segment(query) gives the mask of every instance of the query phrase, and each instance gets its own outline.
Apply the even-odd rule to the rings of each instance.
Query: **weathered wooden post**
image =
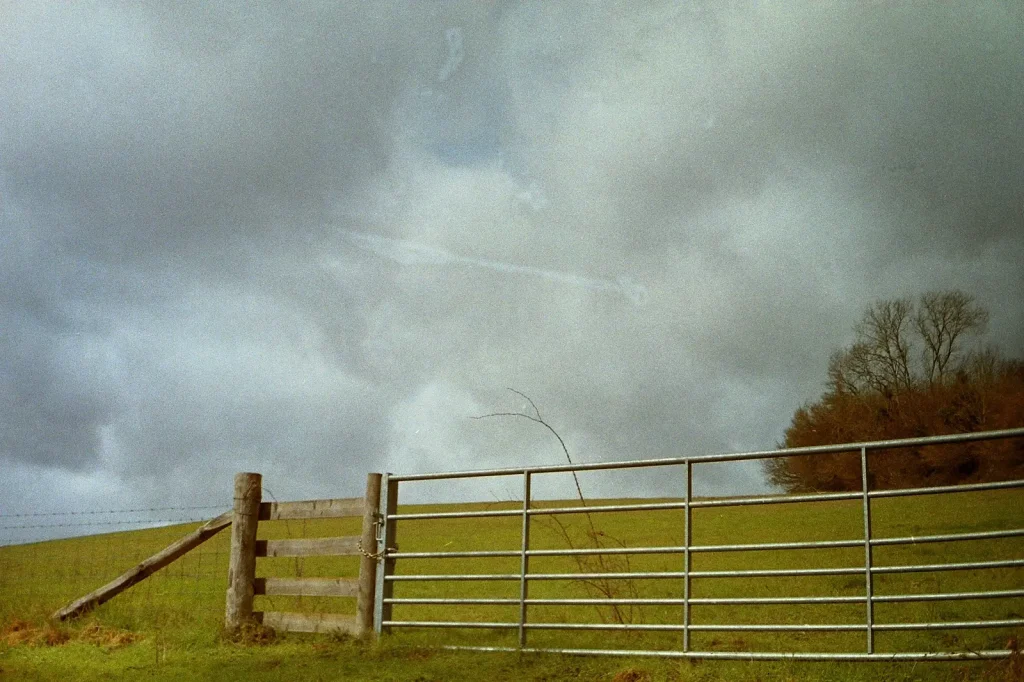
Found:
[[[377,550],[376,532],[379,512],[379,503],[382,477],[380,473],[369,473],[367,479],[360,546],[362,555],[360,564],[357,603],[356,627],[359,636],[365,637],[373,630],[374,604],[376,585],[377,559],[375,554]]]
[[[253,610],[256,556],[256,539],[261,498],[261,475],[257,473],[237,473],[234,480],[234,498],[225,622],[226,629],[233,631],[253,618]]]

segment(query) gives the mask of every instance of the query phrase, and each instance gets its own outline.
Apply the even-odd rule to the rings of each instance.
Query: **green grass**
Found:
[[[39,627],[54,609],[105,582],[182,535],[191,525],[0,548],[0,679],[356,679],[379,680],[502,679],[709,680],[758,679],[913,680],[1020,679],[1020,661],[960,663],[845,663],[697,661],[459,653],[422,648],[439,644],[514,645],[514,632],[491,630],[399,630],[379,644],[364,644],[341,638],[287,634],[260,645],[231,643],[220,634],[227,566],[227,531],[77,623],[57,628],[59,645],[18,643],[11,627],[20,620]],[[861,504],[857,501],[694,509],[694,543],[723,544],[859,538],[862,532]],[[876,499],[872,504],[874,535],[884,537],[1014,528],[1024,525],[1020,491],[989,491],[948,496]],[[398,542],[403,551],[518,549],[519,518],[407,520],[399,525]],[[864,651],[864,632],[828,633],[693,632],[692,647],[712,651]],[[693,596],[864,595],[863,575],[693,580]],[[693,606],[693,623],[859,623],[864,619],[864,604],[829,605]],[[875,594],[1009,589],[1024,586],[1024,569],[876,575]],[[854,566],[863,562],[863,548],[695,554],[694,570]],[[876,564],[920,564],[1024,557],[1024,537],[998,540],[878,547],[874,555]],[[1024,599],[876,604],[875,622],[1017,618],[1024,616]],[[683,512],[674,510],[642,513],[598,513],[592,518],[604,535],[631,546],[683,545]],[[1003,649],[1014,633],[1010,628],[954,631],[876,633],[876,651]],[[529,646],[672,650],[681,648],[680,633],[564,632],[538,630],[529,633]],[[394,596],[518,597],[517,581],[397,582]],[[518,607],[397,605],[394,617],[401,620],[515,621]],[[463,573],[517,573],[519,558],[400,560],[398,574]],[[259,560],[258,574],[264,576],[355,576],[357,558],[321,558]],[[261,523],[259,537],[319,537],[358,534],[358,519]],[[352,599],[257,597],[257,610],[354,613]],[[530,622],[600,622],[614,618],[606,607],[539,606],[530,608]],[[633,588],[643,597],[681,597],[682,580],[637,580],[612,584],[623,597]],[[531,582],[531,597],[597,596],[578,580]],[[679,555],[631,556],[631,571],[682,570]],[[632,612],[633,623],[679,623],[682,607],[645,607]],[[547,517],[534,517],[532,548],[560,547],[564,543]],[[571,558],[537,557],[530,563],[532,572],[566,572],[579,570]],[[559,517],[583,546],[585,516],[564,514]],[[442,507],[407,507],[401,511],[501,508],[500,502]],[[120,630],[136,634],[135,642],[118,641]]]

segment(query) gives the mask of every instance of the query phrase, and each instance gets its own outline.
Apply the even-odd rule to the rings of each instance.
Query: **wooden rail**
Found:
[[[255,594],[260,595],[283,596],[319,596],[342,597],[356,597],[358,593],[358,580],[342,578],[269,578],[256,578],[254,586]]]
[[[360,636],[365,634],[364,630],[359,627],[354,616],[334,614],[310,614],[275,612],[260,612],[257,617],[257,621],[265,626],[284,631],[315,633],[335,633],[340,632]]]
[[[272,520],[290,520],[324,518],[339,518],[363,515],[364,498],[343,498],[341,499],[329,499],[288,502],[261,503],[259,507],[259,520],[263,521]]]
[[[355,536],[303,539],[257,540],[255,550],[257,557],[290,557],[313,556],[355,556],[360,554],[359,549],[360,538]]]

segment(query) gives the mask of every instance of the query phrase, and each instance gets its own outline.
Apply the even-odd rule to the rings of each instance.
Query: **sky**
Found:
[[[229,505],[234,472],[260,471],[270,495],[280,499],[359,496],[368,471],[406,473],[561,463],[563,454],[549,432],[526,419],[471,417],[529,408],[509,387],[528,395],[581,463],[774,448],[797,407],[822,393],[829,353],[853,341],[853,327],[870,301],[962,288],[992,312],[987,339],[1009,355],[1024,356],[1024,5],[1014,0],[926,3],[843,0],[624,2],[20,2],[0,5],[0,515],[168,506]],[[683,477],[659,473],[581,478],[588,496],[679,494]],[[520,482],[495,479],[451,486],[407,485],[402,500],[513,499]],[[696,474],[697,495],[767,490],[759,467],[747,464],[703,468]],[[571,497],[571,483],[559,478],[537,494]]]

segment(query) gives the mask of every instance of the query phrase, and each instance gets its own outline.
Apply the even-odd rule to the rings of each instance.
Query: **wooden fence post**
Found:
[[[256,558],[255,553],[259,511],[261,500],[261,475],[257,473],[237,473],[234,480],[234,498],[230,553],[228,586],[226,604],[225,625],[228,630],[237,630],[242,624],[251,620],[253,616],[253,608]]]
[[[379,503],[382,477],[380,473],[370,473],[367,477],[366,493],[364,499],[364,511],[360,544],[362,552],[359,574],[356,627],[359,636],[365,637],[373,630],[374,604],[376,585],[377,560],[373,555],[377,550],[376,532],[379,509]]]

